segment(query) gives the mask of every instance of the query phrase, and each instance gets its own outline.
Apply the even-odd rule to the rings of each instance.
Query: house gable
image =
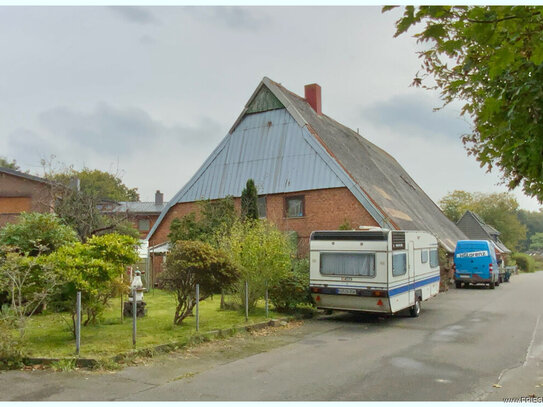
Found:
[[[284,106],[270,90],[267,86],[262,86],[258,92],[252,100],[248,103],[246,113],[248,114],[255,113],[284,108]]]

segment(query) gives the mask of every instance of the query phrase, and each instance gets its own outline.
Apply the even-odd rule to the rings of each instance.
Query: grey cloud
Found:
[[[157,43],[156,39],[155,38],[148,35],[142,35],[139,40],[141,44],[148,45],[153,45]]]
[[[198,19],[207,22],[219,23],[231,29],[243,29],[253,31],[257,31],[264,25],[268,24],[270,20],[265,15],[261,13],[257,16],[253,13],[251,9],[242,7],[223,6],[219,7],[188,7],[185,9]]]
[[[155,24],[159,23],[154,14],[147,9],[142,7],[130,6],[110,6],[109,9],[119,16],[125,20],[129,22],[141,24]]]
[[[408,131],[420,136],[436,136],[440,135],[457,139],[462,135],[469,132],[470,128],[469,124],[449,107],[438,111],[433,110],[436,105],[432,105],[433,99],[425,98],[420,96],[402,95],[381,103],[377,103],[361,111],[361,117],[374,125],[387,127],[400,133]]]
[[[48,137],[54,143],[42,147],[44,151],[49,151],[56,144],[81,152],[85,155],[92,152],[109,156],[126,156],[136,151],[144,151],[157,145],[166,145],[176,148],[180,145],[194,147],[209,141],[214,141],[221,136],[221,126],[212,119],[204,119],[196,126],[188,126],[184,125],[168,126],[154,119],[145,110],[134,108],[117,108],[101,102],[90,112],[76,111],[66,107],[60,107],[48,110],[39,115],[39,121]],[[24,137],[18,145],[24,146],[29,144],[26,140],[38,140],[39,136],[32,132],[33,138]]]

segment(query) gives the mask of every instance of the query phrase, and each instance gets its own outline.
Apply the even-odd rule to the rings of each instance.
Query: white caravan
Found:
[[[314,231],[310,238],[310,289],[318,309],[360,311],[372,313],[391,314],[409,308],[411,316],[415,317],[420,314],[421,302],[438,294],[439,290],[440,274],[437,239],[431,234],[423,231],[400,231],[377,228],[367,228],[356,231]]]

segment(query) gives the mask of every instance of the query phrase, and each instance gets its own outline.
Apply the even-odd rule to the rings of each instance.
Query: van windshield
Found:
[[[343,275],[354,276],[375,277],[375,253],[320,253],[320,273],[323,275]]]

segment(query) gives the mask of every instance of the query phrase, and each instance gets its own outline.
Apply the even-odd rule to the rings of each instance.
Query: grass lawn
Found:
[[[172,294],[159,290],[154,290],[144,295],[144,300],[147,304],[147,316],[137,319],[137,349],[162,344],[186,340],[196,332],[195,317],[187,317],[181,326],[173,326],[173,319],[175,308],[175,300]],[[97,325],[81,326],[81,357],[90,358],[102,358],[132,350],[132,318],[126,318],[120,323],[120,298],[111,300],[110,305]],[[70,330],[71,318],[69,314],[45,313],[31,318],[26,329],[25,353],[29,357],[66,357],[73,356],[75,352],[75,341]],[[220,310],[220,294],[200,303],[200,333],[220,329],[226,329],[246,324],[243,311],[227,310]],[[263,301],[249,316],[249,324],[266,320]],[[275,312],[270,308],[269,317],[274,318],[284,316]]]

